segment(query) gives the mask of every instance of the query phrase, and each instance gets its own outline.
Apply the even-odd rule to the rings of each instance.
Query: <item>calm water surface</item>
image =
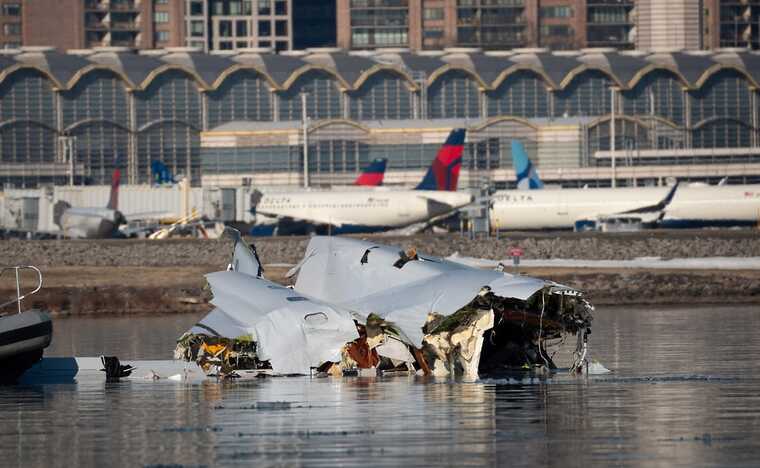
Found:
[[[592,339],[592,354],[615,373],[587,378],[556,377],[547,382],[523,383],[495,380],[467,383],[404,377],[324,379],[284,378],[235,383],[124,382],[110,385],[94,379],[67,385],[0,387],[0,466],[217,466],[238,465],[375,466],[440,465],[579,466],[596,465],[639,466],[760,466],[760,307],[735,307],[646,309],[604,308],[597,310]],[[175,338],[198,318],[189,315],[154,318],[102,319],[59,319],[55,324],[55,339],[47,355],[96,355],[106,352],[127,359],[169,359]]]

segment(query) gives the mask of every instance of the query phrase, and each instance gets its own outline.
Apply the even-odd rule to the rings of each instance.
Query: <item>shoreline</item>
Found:
[[[210,292],[206,289],[203,275],[221,269],[213,264],[193,267],[48,267],[42,269],[44,285],[41,291],[24,302],[25,306],[46,310],[54,317],[75,317],[142,315],[163,315],[207,312],[212,308]],[[520,268],[520,274],[547,279],[583,290],[594,306],[617,305],[665,305],[760,304],[760,270],[725,270],[711,271],[622,269],[618,268],[541,268]],[[265,265],[265,275],[270,279],[281,284],[292,284],[284,276],[290,267]],[[2,297],[15,295],[15,290],[4,288],[0,290]]]
[[[690,259],[710,257],[760,258],[760,230],[708,230],[704,231],[661,231],[611,234],[562,232],[501,234],[500,238],[470,240],[457,234],[399,237],[378,235],[361,237],[405,249],[412,246],[425,253],[445,257],[457,252],[460,256],[495,260],[503,259],[511,246],[520,245],[525,251],[524,260],[571,259],[590,261],[590,267],[561,265],[521,266],[519,273],[554,281],[585,291],[593,305],[613,305],[726,304],[731,303],[760,304],[760,269],[740,269],[742,262],[736,262],[736,268],[722,269],[669,267],[655,268],[620,266],[616,267],[604,262],[594,265],[593,260],[625,261],[643,257]],[[100,240],[0,241],[0,253],[13,264],[36,265],[43,273],[43,290],[23,302],[24,306],[50,310],[53,316],[107,316],[200,313],[210,310],[210,292],[205,289],[204,274],[225,269],[230,258],[232,245],[229,241],[182,239],[160,240]],[[278,283],[289,284],[284,274],[303,257],[309,237],[246,238],[248,242],[255,242],[260,258],[265,262],[265,276]],[[0,283],[0,297],[15,298],[15,282],[8,275]],[[27,291],[34,283],[31,276],[22,283]]]

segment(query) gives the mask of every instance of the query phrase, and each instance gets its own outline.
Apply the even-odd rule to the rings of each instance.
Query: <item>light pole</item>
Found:
[[[303,146],[302,150],[303,154],[303,178],[304,188],[309,188],[308,155],[308,126],[307,103],[308,92],[304,90],[300,93],[302,110],[302,138]]]
[[[76,137],[69,136],[61,136],[59,140],[61,147],[61,154],[62,162],[68,163],[69,186],[74,186],[75,172]]]
[[[616,117],[616,111],[615,88],[610,86],[611,100],[611,108],[610,131],[611,170],[611,187],[616,189]]]

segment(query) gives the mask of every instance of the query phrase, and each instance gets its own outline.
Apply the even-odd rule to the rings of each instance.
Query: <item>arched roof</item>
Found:
[[[398,76],[405,81],[408,88],[413,91],[417,90],[419,88],[410,75],[404,70],[398,67],[394,67],[390,65],[376,63],[369,69],[364,71],[353,83],[353,89],[357,90],[362,87],[364,83],[374,75],[380,73],[389,72]]]
[[[668,126],[674,129],[682,129],[679,125],[671,121],[660,116],[650,116],[645,119],[635,116],[621,115],[617,115],[614,120],[625,120],[634,123],[639,126],[644,127],[648,129],[651,128],[650,122],[653,120],[657,122]],[[608,122],[612,120],[611,116],[607,115],[596,118],[587,124],[587,128],[591,129]]]
[[[338,118],[339,119],[330,119],[322,120],[313,125],[308,128],[308,133],[314,133],[320,130],[330,126],[339,125],[347,125],[355,128],[365,133],[369,133],[371,129],[355,121],[351,120]]]
[[[712,55],[700,54],[693,54],[681,52],[676,52],[669,55],[679,73],[684,77],[692,88],[698,87],[698,83],[705,73],[718,63],[713,60]]]
[[[211,85],[211,89],[217,89],[222,86],[223,82],[228,78],[238,72],[243,71],[253,72],[259,75],[268,82],[271,88],[275,89],[279,88],[279,84],[265,71],[261,67],[251,63],[235,63],[234,65],[224,70],[221,74]]]
[[[47,76],[57,89],[71,89],[86,74],[98,69],[111,70],[123,79],[129,89],[139,90],[148,87],[156,77],[169,70],[180,70],[195,78],[200,89],[211,90],[220,87],[226,77],[238,70],[247,69],[254,70],[266,78],[273,90],[286,90],[302,75],[312,70],[320,70],[333,76],[344,90],[358,89],[372,74],[384,71],[395,72],[404,78],[410,90],[417,90],[422,83],[431,84],[448,71],[459,70],[470,75],[483,89],[494,89],[512,74],[524,70],[530,70],[543,78],[549,88],[559,90],[569,85],[575,77],[589,70],[596,70],[608,76],[621,89],[633,88],[649,73],[659,70],[671,71],[688,89],[696,89],[708,82],[711,77],[723,70],[734,70],[746,77],[751,86],[760,88],[760,55],[754,52],[731,50],[684,52],[611,52],[607,50],[587,50],[568,52],[550,52],[543,50],[520,50],[492,53],[465,50],[417,53],[389,50],[357,54],[334,51],[314,50],[296,54],[276,54],[257,49],[233,51],[224,55],[205,54],[193,49],[181,48],[136,53],[126,49],[111,48],[61,53],[48,48],[31,47],[0,54],[0,82],[18,69],[35,69]]]
[[[482,88],[486,89],[488,86],[476,72],[470,68],[457,65],[447,64],[434,71],[427,79],[428,85],[431,85],[444,76],[449,73],[458,71],[467,75]]]
[[[282,84],[282,89],[288,89],[295,84],[300,77],[312,71],[320,71],[326,73],[334,78],[345,89],[350,89],[351,87],[349,83],[340,75],[334,70],[323,65],[306,63],[303,66],[291,73],[290,77]]]
[[[0,72],[0,85],[9,77],[18,72],[29,71],[33,71],[42,75],[48,78],[52,86],[56,88],[62,88],[64,87],[49,71],[34,64],[14,63],[14,64]]]
[[[232,61],[223,56],[192,51],[188,51],[180,49],[158,57],[162,62],[179,67],[191,74],[198,77],[200,82],[208,89],[212,83],[216,82],[225,71],[235,65]]]
[[[107,65],[93,63],[77,71],[65,86],[69,90],[74,88],[79,82],[82,79],[89,74],[98,71],[107,71],[119,77],[124,83],[124,85],[130,89],[134,89],[135,85],[123,71]]]
[[[702,120],[694,124],[692,128],[695,130],[714,124],[721,122],[730,122],[746,127],[750,128],[752,127],[751,123],[745,122],[744,120],[733,117],[721,116],[712,116]]]
[[[45,71],[47,75],[54,79],[57,87],[65,86],[80,70],[92,64],[87,60],[77,55],[63,54],[54,50],[48,50],[40,48],[31,48],[27,49],[22,49],[22,52],[13,58],[21,65],[29,65]]]
[[[108,120],[105,120],[97,118],[90,118],[79,121],[73,123],[67,127],[62,130],[66,133],[70,132],[91,126],[95,126],[100,125],[117,128],[125,132],[129,132],[131,130],[122,124]]]
[[[490,127],[498,124],[504,122],[514,122],[530,128],[534,130],[539,130],[540,126],[532,122],[528,119],[518,117],[510,116],[501,116],[495,117],[489,119],[485,122],[470,128],[471,131],[475,132],[479,132],[484,130]]]
[[[141,89],[145,90],[150,87],[153,82],[159,77],[165,73],[175,70],[187,75],[197,83],[200,88],[209,88],[208,84],[202,79],[195,70],[189,69],[181,65],[169,64],[164,64],[150,72],[140,85]]]

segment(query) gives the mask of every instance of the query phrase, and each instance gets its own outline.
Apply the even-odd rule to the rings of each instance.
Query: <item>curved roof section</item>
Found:
[[[507,57],[479,54],[470,55],[470,61],[475,72],[480,76],[482,80],[492,88],[496,86],[496,81],[504,71],[510,68],[516,64]]]
[[[305,61],[298,57],[268,53],[266,54],[260,54],[260,60],[264,65],[266,73],[280,86],[287,82],[294,72],[306,65]]]
[[[234,65],[232,61],[225,57],[217,55],[203,53],[181,48],[177,50],[170,49],[168,54],[160,56],[159,59],[166,63],[178,66],[198,76],[203,82],[206,88],[210,88],[225,71]]]
[[[676,52],[668,54],[672,60],[676,68],[687,81],[691,87],[695,87],[702,77],[713,67],[718,63],[713,60],[712,55],[697,53],[692,53]]]
[[[160,67],[163,63],[150,56],[139,55],[127,50],[98,50],[96,49],[94,53],[85,57],[94,65],[109,68],[122,77],[130,87],[138,87],[150,75],[152,71]],[[70,87],[76,86],[76,81],[78,77],[75,77],[73,82],[68,83]]]
[[[543,71],[554,83],[560,87],[564,87],[563,83],[567,81],[571,72],[584,64],[578,60],[577,56],[571,56],[548,53],[537,53],[535,56]]]
[[[316,54],[305,57],[305,60],[311,63],[324,66],[333,70],[347,82],[351,84],[355,83],[362,75],[377,65],[377,62],[364,57],[342,53],[338,53]]]
[[[426,75],[430,75],[440,68],[447,64],[437,56],[420,55],[407,52],[403,52],[398,54],[400,62],[410,73],[420,73]]]
[[[18,63],[12,58],[13,56],[9,54],[0,54],[0,73],[1,73],[5,70],[12,67]]]
[[[94,69],[110,69],[120,76],[131,89],[143,89],[165,70],[179,69],[194,77],[202,89],[217,89],[228,75],[239,69],[253,69],[264,75],[274,90],[284,90],[301,75],[313,69],[322,70],[334,75],[346,90],[358,89],[370,75],[381,70],[393,70],[408,81],[410,89],[416,89],[420,82],[431,83],[450,70],[461,70],[469,74],[486,89],[493,89],[511,74],[521,70],[528,70],[541,76],[549,88],[562,89],[587,70],[599,70],[624,90],[633,87],[645,76],[655,70],[667,70],[675,74],[688,89],[699,88],[720,70],[733,70],[745,76],[750,85],[760,88],[760,53],[730,50],[683,52],[614,52],[607,50],[587,50],[568,52],[553,52],[526,49],[493,53],[465,50],[414,53],[403,50],[379,50],[375,52],[349,53],[333,50],[312,50],[301,53],[276,54],[261,50],[232,51],[226,54],[205,54],[189,48],[172,48],[165,50],[135,52],[127,49],[109,48],[63,53],[45,47],[31,47],[0,54],[0,79],[18,69],[26,67],[36,69],[47,75],[56,87],[67,89],[76,86],[78,80]]]
[[[619,81],[627,86],[637,75],[641,71],[646,68],[649,64],[642,56],[616,53],[605,53],[602,54],[608,65],[608,68],[611,74],[616,77]]]
[[[56,86],[63,87],[82,69],[92,64],[88,60],[76,55],[63,54],[53,49],[32,47],[22,49],[21,53],[13,57],[21,65],[27,65],[41,70],[53,78],[56,82]]]

